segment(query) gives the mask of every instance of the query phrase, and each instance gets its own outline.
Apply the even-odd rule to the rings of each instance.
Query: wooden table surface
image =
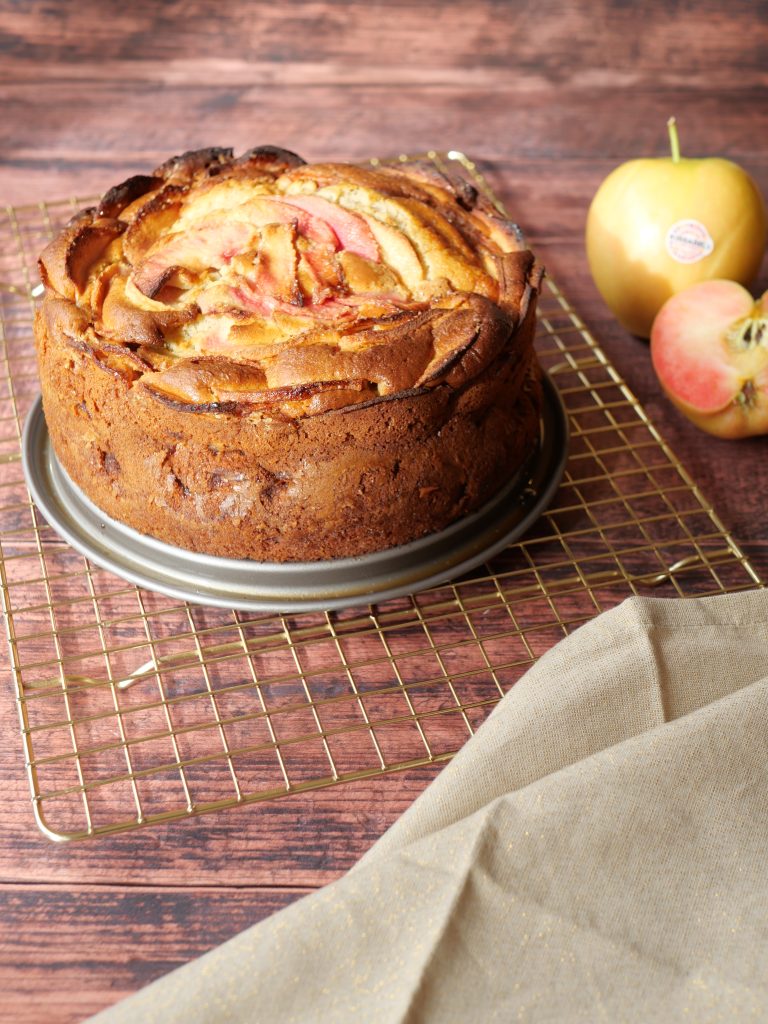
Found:
[[[0,203],[12,205],[98,192],[185,149],[217,144],[242,150],[267,141],[299,152],[309,159],[349,159],[434,149],[460,149],[477,159],[568,296],[763,578],[768,578],[768,441],[720,442],[701,434],[672,410],[655,385],[645,344],[623,332],[602,303],[588,275],[582,239],[588,203],[607,171],[628,158],[665,153],[667,116],[676,114],[685,154],[728,156],[748,169],[768,196],[768,2],[666,2],[443,0],[420,3],[313,0],[282,4],[173,0],[162,2],[0,0]],[[33,822],[7,662],[3,661],[0,712],[0,769],[4,790],[0,811],[0,1018],[16,1024],[62,1024],[79,1020],[345,872],[420,793],[438,768],[421,769],[90,842],[56,845],[41,836]]]

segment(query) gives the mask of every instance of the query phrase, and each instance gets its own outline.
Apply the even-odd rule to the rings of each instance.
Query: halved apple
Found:
[[[662,306],[651,327],[651,352],[653,367],[666,394],[681,412],[700,428],[716,436],[732,439],[768,433],[768,291],[756,302],[746,288],[733,281],[718,279],[695,284],[674,295]]]

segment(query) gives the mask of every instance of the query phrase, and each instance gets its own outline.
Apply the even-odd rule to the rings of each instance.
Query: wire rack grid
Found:
[[[136,587],[93,565],[57,538],[30,502],[19,458],[22,423],[38,392],[32,337],[37,254],[57,227],[86,201],[76,199],[6,210],[0,228],[0,577],[11,670],[35,818],[45,834],[56,841],[99,836],[449,759],[473,733],[498,701],[536,659],[572,629],[632,594],[705,595],[763,585],[754,570],[557,286],[549,278],[540,299],[538,354],[565,402],[572,435],[563,483],[551,507],[525,536],[481,568],[444,586],[367,607],[324,613],[254,614],[195,606]],[[466,175],[494,201],[492,192],[472,161],[454,152],[415,157]]]

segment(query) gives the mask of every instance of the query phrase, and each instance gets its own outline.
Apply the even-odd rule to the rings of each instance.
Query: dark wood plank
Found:
[[[71,887],[0,885],[0,914],[2,918],[4,940],[0,945],[0,985],[3,991],[3,1018],[16,1024],[39,1024],[54,1020],[59,1024],[74,1024],[203,953],[265,917],[280,910],[304,894],[302,889],[225,889],[124,887],[96,887],[82,884],[75,892]]]
[[[355,158],[433,146],[462,148],[484,157],[515,155],[518,160],[599,157],[611,162],[665,148],[663,120],[675,108],[687,152],[719,152],[752,159],[766,85],[766,3],[716,4],[670,5],[662,0],[641,7],[602,0],[598,4],[500,2],[397,4],[397,17],[384,17],[380,7],[363,3],[296,3],[288,12],[280,5],[228,5],[226,14],[209,3],[111,5],[110,15],[94,20],[86,5],[20,5],[0,4],[0,71],[5,113],[0,132],[5,161],[0,170],[0,196],[12,203],[102,189],[122,174],[156,164],[172,151],[219,142],[243,149],[268,139],[299,150],[309,158]]]
[[[394,85],[410,76],[429,76],[444,68],[500,75],[520,65],[555,83],[586,72],[599,84],[604,69],[622,70],[626,81],[655,83],[659,77],[694,84],[706,79],[725,89],[732,87],[736,68],[756,84],[765,84],[763,17],[766,3],[735,0],[726,7],[714,0],[694,4],[651,0],[641,8],[615,0],[596,0],[588,5],[560,0],[485,0],[412,3],[396,0],[384,7],[359,0],[300,1],[285,7],[263,2],[227,5],[225,10],[211,0],[172,0],[160,6],[145,0],[126,6],[112,0],[101,5],[99,19],[87,5],[52,4],[39,0],[22,5],[6,0],[0,6],[2,50],[12,59],[32,63],[56,62],[63,72],[96,58],[105,62],[160,60],[170,63],[165,77],[203,75],[216,59],[215,73],[226,78],[229,64],[245,59],[289,66],[294,63],[325,69],[319,72],[335,80],[340,66],[357,67],[359,76],[374,75],[379,67],[389,67],[388,83]]]
[[[766,160],[750,145],[762,128],[761,109],[747,88],[724,93],[708,89],[682,94],[673,89],[629,93],[618,111],[609,91],[587,88],[560,90],[514,80],[481,89],[460,80],[440,86],[400,87],[395,92],[365,84],[352,89],[315,84],[278,90],[254,86],[221,114],[209,108],[214,100],[227,107],[218,86],[166,87],[162,92],[167,109],[184,110],[184,119],[157,120],[157,91],[151,85],[136,89],[118,121],[112,112],[123,104],[124,86],[118,79],[102,83],[96,95],[90,82],[51,83],[65,108],[78,110],[85,126],[74,141],[60,123],[60,111],[37,86],[6,85],[0,144],[9,155],[0,167],[0,198],[12,204],[101,192],[125,175],[153,168],[169,154],[212,144],[231,145],[239,152],[263,142],[278,143],[311,159],[361,159],[429,149],[459,149],[492,164],[510,161],[509,180],[531,222],[549,233],[554,202],[569,196],[569,222],[557,225],[558,232],[579,230],[588,204],[602,178],[617,164],[632,157],[667,153],[665,120],[673,111],[679,119],[683,146],[690,155],[722,155],[740,162],[761,181],[767,180]],[[307,110],[323,111],[318,121]]]

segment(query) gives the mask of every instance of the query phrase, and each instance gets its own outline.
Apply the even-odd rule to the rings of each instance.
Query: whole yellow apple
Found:
[[[754,180],[736,163],[722,158],[681,159],[675,118],[668,121],[671,157],[638,159],[620,165],[602,182],[590,206],[586,228],[586,252],[593,279],[607,305],[627,331],[648,338],[653,320],[666,299],[698,281],[725,278],[748,286],[758,274],[766,242],[766,213],[764,201]]]

